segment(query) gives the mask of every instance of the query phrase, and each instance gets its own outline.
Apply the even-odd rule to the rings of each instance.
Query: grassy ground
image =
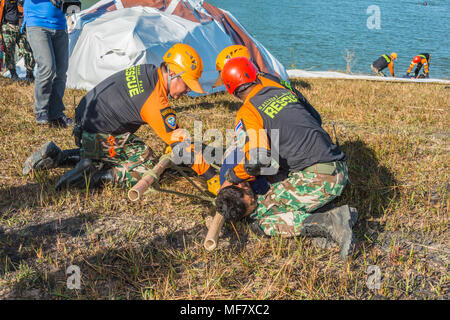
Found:
[[[322,115],[325,129],[334,137],[332,125],[335,121],[339,141],[348,158],[351,183],[339,201],[357,207],[360,216],[354,229],[358,240],[357,251],[347,263],[340,262],[337,249],[326,250],[315,248],[308,238],[283,239],[259,237],[252,233],[244,222],[235,224],[237,234],[231,225],[225,225],[217,252],[205,253],[202,244],[211,212],[208,204],[171,195],[156,193],[150,194],[140,203],[127,201],[126,190],[110,187],[100,190],[82,190],[55,192],[53,186],[65,169],[57,169],[30,177],[21,176],[23,161],[45,142],[52,139],[62,148],[74,148],[70,129],[53,129],[35,124],[33,113],[33,87],[0,79],[0,299],[337,299],[449,299],[449,223],[448,192],[450,184],[449,173],[449,114],[450,89],[444,85],[389,83],[346,80],[293,80],[294,85],[301,90]],[[227,95],[219,94],[198,99],[184,98],[176,107],[183,126],[192,130],[194,120],[202,120],[204,130],[217,127],[222,130],[232,128],[238,103]],[[68,290],[66,270],[71,264],[79,266],[81,273],[81,290]],[[164,175],[163,185],[174,189],[195,192],[189,184],[173,175]],[[147,126],[137,131],[160,155],[164,146]],[[79,101],[84,92],[67,89],[65,97],[68,116],[74,116],[74,100]],[[373,287],[376,274],[372,266],[380,269],[380,288]]]

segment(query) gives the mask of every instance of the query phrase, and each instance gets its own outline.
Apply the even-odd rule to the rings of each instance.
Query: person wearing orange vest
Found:
[[[409,77],[409,75],[415,65],[417,67],[416,68],[414,72],[414,77],[417,78],[421,77],[428,78],[429,78],[429,71],[430,59],[431,55],[428,53],[423,53],[414,57],[406,73],[405,77]],[[419,75],[419,73],[422,67],[424,68],[423,75]]]
[[[235,127],[236,148],[243,156],[238,158],[236,163],[223,172],[224,181],[216,199],[217,210],[227,220],[235,221],[248,216],[256,221],[258,232],[270,236],[294,237],[299,235],[325,238],[338,243],[343,260],[349,255],[353,246],[352,227],[356,218],[347,205],[325,212],[313,213],[340,195],[348,182],[348,172],[345,155],[338,145],[334,144],[329,135],[293,92],[277,82],[268,80],[264,84],[258,76],[257,67],[246,57],[236,57],[228,60],[221,71],[221,76],[227,90],[243,103],[236,114]],[[263,175],[271,184],[268,191],[259,197],[253,192],[250,183]],[[224,165],[228,164],[225,156]]]
[[[258,71],[257,77],[262,82],[260,83],[269,85],[274,82],[280,84],[294,93],[299,100],[305,107],[317,120],[322,125],[322,120],[319,113],[315,109],[304,96],[301,92],[294,87],[288,82],[275,75],[261,71],[257,64],[253,63]],[[239,57],[244,57],[248,59],[253,62],[250,53],[246,47],[241,45],[232,45],[223,49],[219,54],[216,59],[216,69],[219,74],[217,79],[212,87],[217,87],[224,84],[221,76],[221,72],[224,66],[229,59]]]
[[[188,165],[200,176],[207,180],[208,190],[215,195],[220,187],[218,175],[213,167],[207,163],[202,154],[202,150],[195,150],[193,141],[188,141],[183,133],[175,111],[170,105],[168,99],[169,95],[176,100],[190,91],[205,93],[199,82],[203,69],[202,59],[195,49],[185,44],[176,44],[165,53],[163,58],[164,62],[158,67],[151,64],[137,65],[118,72],[105,79],[83,97],[75,111],[76,126],[74,132],[81,160],[74,169],[65,174],[56,185],[57,189],[70,185],[84,185],[84,175],[92,175],[91,181],[95,184],[107,181],[117,182],[126,186],[133,186],[153,165],[153,152],[134,134],[143,124],[148,124],[165,143],[171,146],[175,157],[190,156]],[[27,174],[32,170],[59,166],[66,157],[56,145],[46,145],[26,160],[22,174]]]
[[[25,65],[27,72],[25,80],[29,83],[34,81],[33,71],[35,63],[31,48],[27,40],[25,32],[21,32],[20,27],[20,21],[23,15],[23,5],[17,0],[0,0],[0,44],[5,55],[5,66],[10,71],[11,79],[17,81],[19,78],[16,71],[15,54],[17,45],[20,53],[24,58]]]
[[[395,77],[394,66],[394,61],[397,60],[398,55],[394,52],[389,55],[385,54],[381,55],[378,59],[373,62],[371,66],[372,71],[379,76],[381,76],[385,77],[385,74],[381,71],[383,70],[388,67],[389,67],[390,72],[392,77]]]

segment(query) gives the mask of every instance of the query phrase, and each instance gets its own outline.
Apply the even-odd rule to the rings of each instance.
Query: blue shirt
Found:
[[[25,0],[23,8],[24,8],[24,20],[23,24],[27,27],[43,27],[55,30],[63,30],[67,29],[67,24],[65,16],[61,9],[56,8],[51,2],[50,0]]]
[[[232,151],[225,155],[220,171],[219,176],[221,186],[225,182],[226,178],[225,177],[226,172],[231,169],[231,170],[243,159],[244,155],[241,149],[235,147]],[[260,195],[267,193],[270,188],[269,182],[262,176],[257,176],[255,180],[250,182],[250,185],[255,194]]]

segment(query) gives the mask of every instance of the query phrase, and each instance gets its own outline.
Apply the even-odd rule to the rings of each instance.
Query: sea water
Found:
[[[301,69],[315,71],[349,71],[356,74],[371,74],[370,64],[382,54],[398,53],[398,59],[395,63],[395,76],[401,76],[405,74],[413,57],[421,53],[431,53],[430,77],[450,79],[450,43],[449,38],[450,24],[450,0],[314,0],[210,0],[206,1],[232,13],[251,35],[261,43],[288,69]],[[84,5],[95,3],[95,0],[83,0]]]

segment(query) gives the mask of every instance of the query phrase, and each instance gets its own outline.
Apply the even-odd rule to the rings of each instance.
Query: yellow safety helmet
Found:
[[[394,60],[398,59],[397,58],[397,54],[394,52],[393,51],[390,55],[390,57]]]
[[[229,59],[237,57],[244,57],[250,59],[251,59],[250,54],[248,50],[245,46],[239,45],[231,45],[222,50],[219,54],[216,59],[216,70],[220,72],[221,72],[225,64]],[[212,87],[216,87],[224,84],[220,75],[220,73],[216,81]]]
[[[250,59],[250,54],[248,50],[245,46],[239,45],[231,45],[222,50],[217,57],[216,62],[216,70],[221,71],[223,68],[225,64],[229,59],[237,57],[245,57],[249,59]]]
[[[168,65],[169,69],[179,75],[190,89],[198,93],[205,93],[205,92],[198,80],[202,76],[203,66],[202,59],[195,49],[188,45],[179,43],[171,47],[164,55],[163,59]]]

